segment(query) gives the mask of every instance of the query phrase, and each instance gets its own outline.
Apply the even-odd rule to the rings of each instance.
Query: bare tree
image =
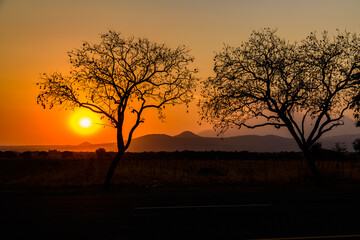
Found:
[[[112,31],[102,35],[100,44],[83,43],[82,47],[68,53],[72,69],[69,75],[65,76],[60,73],[42,74],[39,84],[41,91],[37,99],[39,105],[51,108],[56,105],[60,105],[66,108],[86,108],[107,118],[112,126],[117,129],[117,144],[118,152],[110,166],[104,184],[105,190],[109,187],[115,168],[130,145],[134,131],[144,120],[143,116],[144,110],[152,108],[157,109],[160,119],[164,117],[162,110],[168,105],[172,105],[184,103],[188,104],[193,97],[192,90],[196,79],[193,74],[198,70],[188,68],[189,64],[193,61],[193,57],[189,55],[189,51],[184,45],[172,50],[163,44],[159,44],[152,42],[147,39],[130,37],[126,38],[121,37],[119,33]],[[123,131],[124,121],[128,124],[131,115],[136,117],[128,133]]]
[[[360,69],[360,39],[354,34],[338,32],[337,36],[331,37],[324,31],[319,38],[315,33],[311,33],[307,38],[299,43],[291,43],[280,38],[276,34],[276,30],[264,29],[260,31],[254,31],[247,42],[243,42],[240,47],[232,47],[225,45],[224,49],[215,55],[215,76],[203,81],[204,89],[202,93],[203,100],[199,103],[202,109],[202,119],[212,123],[221,133],[234,126],[252,128],[270,125],[279,128],[283,127],[287,128],[303,153],[315,179],[319,183],[323,183],[323,179],[315,163],[315,159],[311,155],[310,147],[316,143],[324,133],[329,132],[335,127],[343,124],[344,112],[348,110],[353,101],[355,95],[360,89],[359,73]],[[263,119],[262,123],[254,125],[249,124],[249,119]],[[299,120],[295,115],[301,116]],[[311,125],[305,124],[310,121]]]

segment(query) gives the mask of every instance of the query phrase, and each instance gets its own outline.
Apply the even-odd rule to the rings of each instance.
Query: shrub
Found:
[[[31,151],[26,151],[20,154],[20,156],[21,158],[26,159],[31,159],[32,158],[32,154]]]
[[[347,148],[345,143],[337,143],[339,142],[335,143],[335,145],[332,149],[334,152],[339,153],[345,153],[347,152]]]
[[[356,138],[358,139],[355,139],[352,143],[354,150],[358,153],[360,153],[360,138]]]
[[[106,156],[106,150],[104,148],[100,148],[95,151],[95,152],[97,156],[97,159],[104,159]]]
[[[310,148],[310,151],[314,153],[320,153],[324,151],[323,146],[322,148],[322,144],[323,143],[318,142],[314,143]]]
[[[65,159],[69,159],[74,157],[74,156],[73,152],[69,151],[65,151],[61,153],[61,157]]]

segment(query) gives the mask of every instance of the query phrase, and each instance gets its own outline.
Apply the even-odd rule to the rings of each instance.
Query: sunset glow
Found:
[[[198,77],[205,79],[213,75],[214,54],[222,49],[224,43],[234,46],[239,46],[241,42],[247,40],[252,31],[265,27],[278,29],[277,35],[291,41],[299,41],[313,31],[321,32],[327,29],[331,35],[336,33],[336,29],[359,33],[360,29],[358,12],[360,1],[347,0],[289,1],[276,0],[272,1],[259,0],[223,1],[111,1],[105,0],[101,2],[91,1],[0,1],[0,134],[0,145],[55,144],[75,144],[87,141],[94,143],[115,141],[116,133],[114,128],[102,126],[110,124],[106,118],[101,120],[99,115],[86,111],[82,114],[78,114],[78,110],[72,111],[56,106],[52,110],[42,108],[36,101],[39,89],[36,83],[42,73],[58,72],[66,76],[71,70],[67,52],[82,46],[83,42],[99,43],[100,35],[110,30],[119,31],[124,38],[131,36],[147,38],[152,41],[174,48],[184,45],[189,48],[191,54],[195,59],[193,66],[199,69]],[[198,113],[199,89],[195,94],[195,99],[188,108],[184,106],[168,106],[162,113],[167,117],[163,121],[159,120],[157,111],[145,110],[144,115],[145,120],[135,131],[133,137],[159,133],[176,135],[184,131],[191,131],[195,133],[212,129],[212,126],[204,122],[199,125],[200,118]],[[247,128],[242,128],[238,134],[266,134],[266,130],[261,129],[248,132]],[[128,132],[130,124],[126,121],[124,132]],[[83,118],[89,118],[82,124],[78,123]]]
[[[82,135],[88,135],[97,133],[101,128],[102,123],[99,115],[92,112],[88,110],[82,109],[77,109],[71,116],[69,122],[71,129],[75,132]]]

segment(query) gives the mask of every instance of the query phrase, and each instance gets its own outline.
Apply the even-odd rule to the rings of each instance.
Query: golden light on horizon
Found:
[[[73,131],[79,134],[84,135],[89,135],[94,134],[100,130],[101,128],[102,122],[101,124],[100,116],[97,114],[85,109],[78,109],[74,111],[69,120],[70,127],[71,127]]]

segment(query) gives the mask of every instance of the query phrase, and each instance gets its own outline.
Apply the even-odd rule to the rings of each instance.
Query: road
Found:
[[[332,237],[336,239],[360,239],[360,191],[329,190],[323,191],[290,191],[286,190],[272,191],[244,191],[234,188],[195,188],[183,187],[179,189],[146,189],[142,188],[126,189],[119,188],[109,192],[92,191],[28,192],[2,192],[0,196],[1,215],[0,219],[1,223],[0,228],[2,235],[7,235],[7,239],[29,238],[34,239],[281,239],[323,239]]]

